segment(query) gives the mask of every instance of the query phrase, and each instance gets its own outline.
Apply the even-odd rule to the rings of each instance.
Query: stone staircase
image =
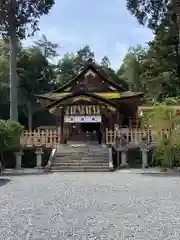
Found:
[[[86,144],[78,143],[80,144],[75,143],[77,144],[73,144],[61,145],[59,149],[58,148],[56,154],[52,162],[50,168],[51,171],[74,172],[85,172],[83,171],[92,172],[102,172],[114,170],[109,166],[109,155],[108,148],[105,146],[101,146],[98,144],[91,144],[93,143]]]

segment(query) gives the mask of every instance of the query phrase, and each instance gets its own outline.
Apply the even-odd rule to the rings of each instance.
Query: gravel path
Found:
[[[176,240],[180,240],[180,177],[155,176],[136,174],[132,174],[116,172],[112,173],[56,173],[47,175],[23,176],[9,177],[11,181],[5,182],[1,176],[0,185],[0,240],[25,240],[30,239],[43,240],[58,239],[56,240],[72,239],[93,240],[97,239],[108,240],[106,239],[119,240],[129,239],[138,240],[152,240],[150,239],[164,240],[169,239]]]

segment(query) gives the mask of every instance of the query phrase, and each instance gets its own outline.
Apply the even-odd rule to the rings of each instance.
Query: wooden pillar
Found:
[[[110,111],[108,111],[108,115],[110,120],[110,128],[112,131],[113,127],[112,120],[112,115]]]
[[[120,117],[119,108],[116,116],[116,124],[120,125]]]
[[[65,112],[65,108],[63,107],[61,111],[61,144],[64,144],[64,117],[65,113],[63,112]]]

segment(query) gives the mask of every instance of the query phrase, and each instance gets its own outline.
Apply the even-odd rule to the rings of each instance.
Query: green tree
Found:
[[[78,50],[76,54],[68,53],[67,53],[62,57],[58,63],[57,68],[57,84],[61,86],[62,85],[70,81],[79,74],[81,70],[82,70],[89,59],[90,59],[94,60],[95,56],[93,52],[91,51],[90,47],[86,45]],[[120,85],[124,88],[127,89],[128,87],[126,81],[124,81],[117,76],[115,71],[111,68],[111,65],[109,59],[105,55],[102,59],[100,65],[96,64],[96,67],[100,69],[107,78],[115,82]]]
[[[23,127],[18,123],[13,121],[7,120],[8,121],[2,120],[0,120],[0,149],[1,159],[3,163],[3,152],[11,148],[15,148],[19,147],[20,141],[20,136],[23,130]]]
[[[75,62],[75,67],[77,67],[76,72],[77,72],[81,71],[79,70],[83,68],[86,62],[90,59],[94,59],[95,57],[94,51],[93,53],[88,45],[83,46],[85,47],[80,48],[77,52]]]
[[[18,114],[17,105],[18,107],[17,98],[17,85],[18,85],[16,72],[17,68],[17,55],[19,46],[18,45],[20,39],[23,39],[31,33],[27,33],[27,26],[30,26],[32,29],[31,35],[38,29],[38,24],[39,18],[46,13],[47,15],[54,3],[54,0],[40,0],[32,1],[10,0],[2,0],[0,7],[0,33],[8,39],[9,37],[10,51],[10,119],[17,121],[18,119]]]
[[[154,134],[156,145],[155,152],[154,150],[153,156],[153,160],[155,164],[159,164],[164,167],[171,167],[175,164],[180,163],[179,159],[180,145],[180,138],[179,134],[180,126],[180,117],[176,115],[176,110],[172,108],[165,104],[160,103],[155,106],[154,106],[152,110],[146,114],[145,118],[146,117],[145,121],[147,121],[149,126]]]
[[[65,53],[67,54],[64,54],[63,58],[60,59],[57,65],[57,76],[56,81],[59,86],[61,86],[66,83],[70,81],[75,77],[77,73],[78,65],[76,65],[76,56],[74,54],[70,53]]]
[[[160,1],[150,0],[126,0],[127,4],[126,3],[127,7],[130,11],[138,20],[141,24],[146,25],[151,28],[155,30],[156,30],[160,27],[165,26],[169,28],[170,27],[173,31],[173,36],[175,32],[179,51],[179,56],[180,54],[180,1],[178,0],[171,0],[173,1],[165,0]]]
[[[103,68],[110,68],[111,65],[109,60],[107,56],[104,56],[101,61],[100,66]]]
[[[35,94],[39,94],[52,91],[54,89],[54,85],[55,77],[54,70],[53,68],[45,56],[42,54],[41,49],[35,48],[30,48],[28,49],[24,49],[20,52],[18,61],[19,77],[20,81],[19,86],[19,91],[20,105],[24,113],[28,118],[28,126],[29,130],[32,130],[32,117],[33,113],[37,111],[39,109],[39,105],[37,105],[36,101]]]
[[[94,53],[93,53],[88,45],[85,45],[85,46],[81,48],[77,51],[75,55],[72,53],[66,53],[59,61],[57,65],[57,82],[60,86],[70,81],[80,73],[80,72],[84,67],[86,63],[90,58],[94,59]]]
[[[179,83],[180,70],[178,62],[179,62],[179,57],[178,50],[176,42],[176,35],[173,35],[170,28],[164,26],[164,28],[161,26],[156,32],[155,37],[153,41],[149,42],[149,48],[145,57],[143,61],[143,70],[142,77],[146,84],[146,95],[149,99],[153,97],[156,100],[161,101],[165,98],[170,97],[175,97],[179,95],[180,91],[180,81]]]
[[[142,67],[142,63],[146,54],[146,49],[140,45],[135,46],[137,47],[130,47],[127,54],[123,60],[123,62],[120,68],[117,72],[117,75],[121,78],[127,81],[129,86],[131,90],[138,91],[143,91],[144,89],[144,84],[142,78],[141,80],[141,75],[143,70]]]
[[[146,25],[146,23],[149,27],[154,29],[155,28],[161,24],[162,22],[166,17],[169,11],[170,4],[170,1],[166,0],[157,1],[151,0],[126,0],[126,4],[129,11],[137,18],[140,23],[141,24]],[[176,3],[178,0],[173,0],[172,2],[175,7]]]
[[[46,58],[53,59],[53,58],[58,56],[57,49],[58,51],[59,45],[57,43],[53,43],[49,41],[48,40],[46,36],[44,35],[42,35],[41,39],[35,42],[34,43],[34,47],[41,51],[42,55]]]

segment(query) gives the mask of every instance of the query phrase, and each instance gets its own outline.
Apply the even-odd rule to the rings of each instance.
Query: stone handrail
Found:
[[[112,147],[109,146],[108,152],[109,158],[109,168],[112,169],[113,169],[113,158]]]
[[[46,170],[49,170],[51,166],[53,160],[56,154],[57,148],[53,148],[51,152],[51,154],[48,161],[46,166],[45,167]]]

